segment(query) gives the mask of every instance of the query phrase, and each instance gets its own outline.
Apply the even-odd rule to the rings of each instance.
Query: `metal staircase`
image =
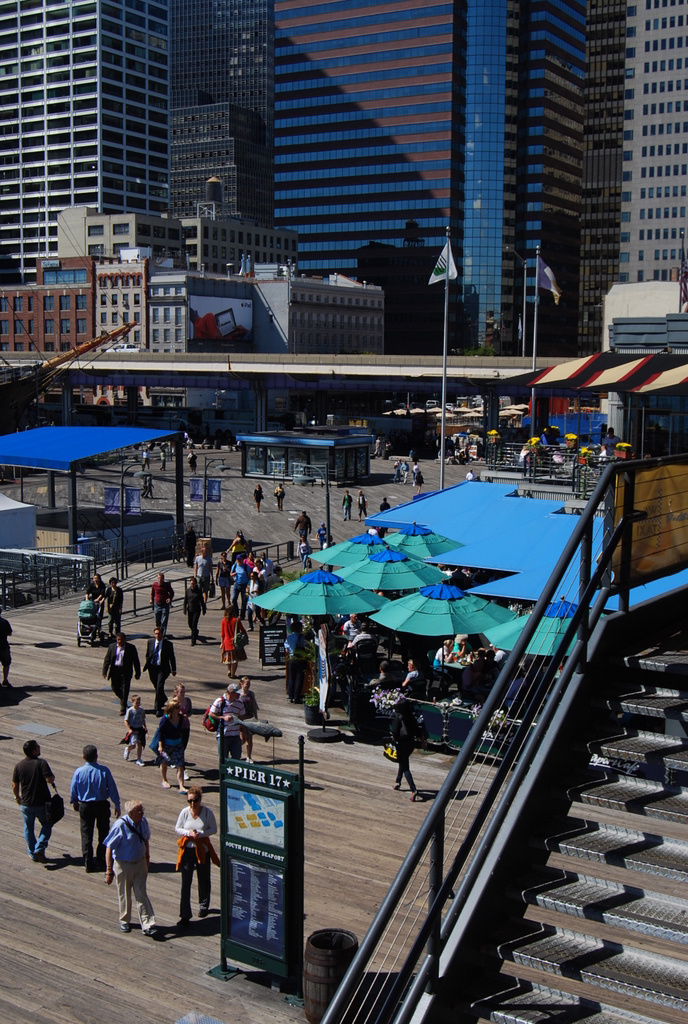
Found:
[[[581,699],[590,704],[584,718],[574,713],[577,723],[569,741],[589,763],[572,763],[570,770],[547,787],[535,789],[530,816],[532,831],[526,849],[527,868],[506,883],[500,922],[481,940],[472,979],[456,1002],[454,1020],[486,1019],[514,1024],[584,1021],[594,1024],[644,1020],[678,1023],[688,1012],[688,729],[687,648],[681,662],[676,659],[677,649],[685,647],[688,636],[667,638],[647,656],[625,657],[618,668],[614,659],[603,658],[603,667],[590,666],[589,687],[581,687]]]
[[[468,1024],[487,1020],[512,1024],[650,1024],[682,1024],[688,1017],[688,672],[688,631],[681,633],[688,592],[680,589],[629,609],[627,588],[637,554],[632,525],[648,518],[633,489],[637,463],[623,468],[609,467],[585,513],[434,803],[323,1020],[323,1024]],[[560,595],[580,603],[554,657],[529,662],[525,653],[548,602]],[[601,507],[608,510],[604,548],[592,551],[592,522]],[[519,720],[510,719],[509,688],[518,674],[527,680],[519,696]],[[613,591],[620,592],[620,610],[601,620],[601,613]],[[479,755],[486,733],[499,753],[492,762]]]

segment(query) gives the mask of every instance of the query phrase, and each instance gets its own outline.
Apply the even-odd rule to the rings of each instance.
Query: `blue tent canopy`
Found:
[[[166,432],[130,427],[41,427],[34,429],[0,436],[0,464],[64,472],[69,472],[73,465],[85,459],[133,446],[178,437],[178,432]]]

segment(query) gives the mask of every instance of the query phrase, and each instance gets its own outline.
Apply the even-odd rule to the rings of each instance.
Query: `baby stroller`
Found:
[[[96,642],[99,638],[99,630],[100,624],[98,614],[95,603],[92,600],[86,599],[80,603],[78,610],[77,631],[77,646],[80,647],[82,640],[91,642],[91,646],[95,646]]]

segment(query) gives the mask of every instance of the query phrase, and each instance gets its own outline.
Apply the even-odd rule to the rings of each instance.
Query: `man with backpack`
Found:
[[[241,759],[242,745],[240,730],[240,720],[245,717],[245,705],[241,698],[241,689],[237,683],[230,682],[225,692],[210,705],[206,717],[211,716],[217,721],[218,753],[221,760],[229,758]]]

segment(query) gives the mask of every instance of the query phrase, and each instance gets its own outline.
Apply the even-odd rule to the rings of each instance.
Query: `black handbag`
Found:
[[[55,792],[46,803],[46,813],[49,824],[53,825],[60,821],[64,816],[65,812],[64,805],[64,801],[62,797],[59,793]]]

